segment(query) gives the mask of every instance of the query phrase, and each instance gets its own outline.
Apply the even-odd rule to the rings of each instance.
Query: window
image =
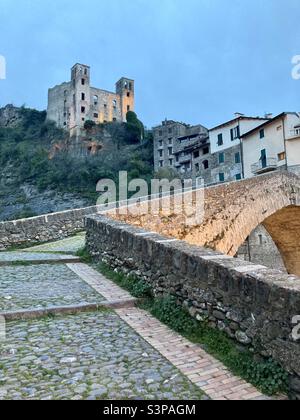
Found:
[[[163,167],[164,166],[163,161],[160,161],[159,164],[160,167]]]
[[[194,153],[194,157],[195,159],[199,158],[200,154],[200,152],[199,151],[195,151]]]
[[[169,147],[168,150],[169,155],[172,155],[173,153],[173,148],[171,147]]]
[[[263,237],[260,233],[260,235],[258,235],[259,239],[259,243],[261,247],[263,244]]]
[[[85,106],[81,107],[81,113],[85,113],[85,107],[83,107]]]
[[[240,127],[238,126],[230,130],[231,136],[231,141],[233,141],[240,138]]]
[[[235,154],[235,162],[236,164],[240,164],[241,163],[241,159],[240,154],[239,152]]]
[[[196,162],[195,167],[196,172],[199,172],[200,170],[200,166],[198,162],[197,164]]]
[[[104,104],[104,109],[107,110],[107,104]]]
[[[225,174],[223,173],[219,173],[219,182],[224,182],[225,180]]]
[[[286,157],[286,153],[284,152],[280,153],[278,155],[278,161],[284,161]]]
[[[82,118],[83,123],[85,120],[85,118]]]
[[[127,97],[130,97],[130,92],[127,92]]]
[[[173,139],[171,138],[169,138],[169,145],[172,145],[173,143]]]
[[[172,166],[173,166],[173,159],[169,159],[169,165]]]
[[[85,85],[85,79],[81,79],[81,84],[84,85]]]
[[[161,140],[160,139],[158,143],[159,147],[162,147],[163,145],[163,141]]]
[[[127,110],[129,113],[130,109],[130,106],[128,104],[127,106]]]
[[[66,89],[64,92],[64,96],[67,96],[68,91]]]
[[[114,116],[113,121],[114,122],[118,121],[117,120]]]
[[[98,96],[96,95],[94,95],[93,98],[94,105],[98,105]]]
[[[218,146],[222,146],[224,144],[223,139],[223,134],[219,134],[218,137]]]
[[[205,147],[203,150],[203,155],[209,154],[209,147]]]
[[[129,89],[131,92],[132,88],[132,84],[133,83],[129,82]]]
[[[66,124],[68,123],[64,122],[64,126],[68,125]]]
[[[163,134],[162,130],[159,131],[159,136],[162,136]]]
[[[220,153],[219,156],[219,164],[223,164],[225,161],[225,154],[224,153]]]
[[[278,126],[277,129],[276,127],[277,131],[281,131],[282,127],[282,125]]]
[[[203,167],[205,170],[209,168],[209,164],[208,160],[204,160],[206,161],[202,161],[204,162],[202,163]]]
[[[260,139],[263,139],[265,136],[265,130],[263,129],[261,129],[259,133],[260,137]]]
[[[88,73],[88,72],[87,68],[85,68],[84,73],[86,76]]]
[[[242,179],[242,178],[241,174],[237,174],[235,177],[237,181]]]
[[[117,106],[117,102],[118,101],[114,100],[113,100],[112,104],[113,102],[113,107],[116,108]]]
[[[169,134],[172,134],[172,130],[173,132],[172,128],[169,128],[168,131]]]
[[[159,157],[163,157],[163,151],[161,149],[159,152]]]
[[[82,93],[81,96],[81,100],[84,101],[85,101],[85,93]]]
[[[99,117],[98,113],[94,113],[94,118],[98,118]]]

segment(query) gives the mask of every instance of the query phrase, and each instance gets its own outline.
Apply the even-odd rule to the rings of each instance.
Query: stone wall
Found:
[[[292,337],[293,325],[292,318],[300,314],[300,278],[261,266],[257,266],[245,261],[226,256],[218,252],[192,245],[180,240],[172,239],[102,216],[90,216],[86,220],[87,238],[87,246],[92,255],[127,274],[134,274],[148,282],[156,295],[170,294],[176,296],[181,304],[187,308],[191,315],[200,321],[208,321],[210,325],[223,331],[243,345],[250,347],[259,355],[266,357],[272,357],[282,365],[290,374],[290,384],[293,396],[300,399],[300,341],[294,341]]]
[[[86,208],[74,210],[70,210],[31,218],[5,222],[0,222],[0,250],[3,250],[13,246],[36,244],[38,243],[61,239],[74,234],[84,228],[84,218],[89,215],[93,214],[97,212],[97,207],[94,206]]]

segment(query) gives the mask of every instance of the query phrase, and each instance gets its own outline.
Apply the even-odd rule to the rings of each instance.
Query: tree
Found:
[[[128,111],[126,115],[126,117],[127,123],[130,129],[135,132],[138,137],[138,140],[141,141],[144,139],[145,131],[143,123],[138,119],[137,114],[132,111]]]
[[[84,129],[88,131],[93,129],[96,125],[96,123],[95,122],[91,120],[87,120],[84,125]]]

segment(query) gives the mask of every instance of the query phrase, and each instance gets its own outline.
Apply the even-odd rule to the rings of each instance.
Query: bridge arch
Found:
[[[300,178],[292,174],[283,172],[278,174],[255,178],[226,186],[216,188],[213,195],[207,188],[206,205],[208,213],[203,224],[192,229],[182,238],[191,243],[208,247],[232,256],[236,255],[240,247],[255,229],[262,224],[270,235],[280,252],[288,272],[292,274],[300,275]],[[219,194],[221,198],[216,210],[210,210],[214,205],[213,197]]]
[[[200,225],[190,226],[183,215],[172,215],[167,217],[160,215],[155,217],[150,214],[142,216],[118,215],[116,218],[151,231],[155,231],[164,235],[184,240],[191,244],[210,248],[232,256],[236,255],[240,247],[255,229],[262,224],[266,229],[279,249],[288,272],[292,274],[300,275],[300,177],[287,171],[278,171],[278,172],[249,179],[205,188],[204,213],[204,220]]]

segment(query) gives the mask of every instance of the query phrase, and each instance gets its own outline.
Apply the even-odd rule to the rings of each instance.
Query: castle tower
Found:
[[[73,95],[72,102],[72,109],[71,118],[72,122],[71,127],[77,128],[82,126],[86,120],[90,109],[90,67],[86,65],[79,64],[75,64],[71,70],[71,79]]]
[[[128,111],[134,111],[135,107],[134,94],[134,80],[133,80],[126,78],[122,78],[117,82],[116,87],[116,92],[118,96],[119,94],[121,107],[122,120],[126,122],[126,116]]]

